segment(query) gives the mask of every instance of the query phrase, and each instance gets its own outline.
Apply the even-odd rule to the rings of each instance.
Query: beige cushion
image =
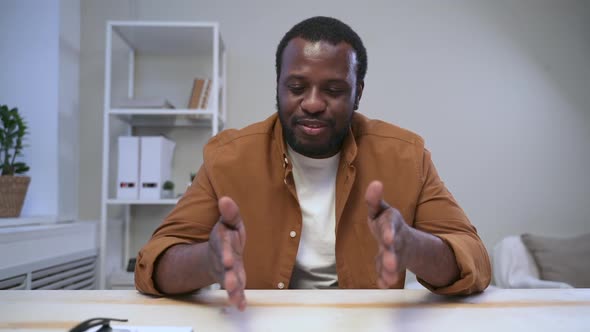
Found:
[[[521,237],[523,242],[532,255],[538,267],[541,279],[546,280],[565,282],[577,288],[590,288],[590,233],[574,237],[562,238],[539,236],[524,233]]]

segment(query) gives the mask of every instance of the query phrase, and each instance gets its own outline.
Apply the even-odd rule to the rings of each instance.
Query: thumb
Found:
[[[229,197],[225,196],[218,199],[218,208],[221,215],[221,222],[229,228],[234,229],[238,229],[241,225],[242,220],[240,215],[238,205]]]
[[[383,195],[383,184],[379,181],[372,181],[368,186],[366,192],[365,198],[367,203],[368,209],[368,215],[371,220],[376,218],[383,211],[389,207],[382,199]]]

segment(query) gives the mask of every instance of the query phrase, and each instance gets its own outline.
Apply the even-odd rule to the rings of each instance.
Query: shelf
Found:
[[[118,199],[108,199],[106,203],[110,205],[173,205],[177,204],[178,200],[179,199],[170,199],[148,200],[138,200]]]
[[[108,114],[116,117],[130,125],[138,127],[143,126],[156,126],[160,127],[173,126],[210,127],[211,127],[212,118],[215,111],[208,109],[125,109],[115,108],[109,110]],[[219,129],[223,128],[223,124],[221,118],[219,118]]]
[[[137,21],[133,22],[117,21],[108,22],[122,39],[131,47],[141,53],[153,55],[192,55],[211,56],[211,52],[213,44],[214,29],[218,27],[217,23],[209,22],[193,23],[195,22],[147,22]],[[223,50],[223,44],[221,41],[220,45]]]
[[[133,274],[123,271],[110,271],[118,263],[120,255],[123,262],[131,257],[131,242],[136,240],[131,232],[136,231],[131,225],[131,220],[139,218],[135,212],[163,211],[174,207],[179,201],[178,197],[170,199],[118,199],[115,193],[118,160],[117,137],[126,135],[143,136],[169,134],[177,140],[177,149],[181,159],[194,154],[194,148],[189,147],[193,138],[205,141],[207,134],[213,136],[225,128],[227,85],[227,55],[217,22],[139,21],[108,21],[105,41],[106,50],[104,80],[103,126],[102,189],[100,231],[100,249],[99,288],[105,288],[108,282],[115,289],[133,288]],[[207,104],[198,103],[207,107],[203,109],[187,109],[192,92],[195,77],[207,77],[212,79]],[[118,214],[123,220],[123,225],[109,222],[109,213]],[[163,107],[162,99],[182,108],[150,108],[149,106]],[[132,102],[126,102],[125,98],[132,98],[143,95],[144,101],[139,98]],[[176,166],[185,173],[184,167]],[[177,131],[173,128],[185,127]],[[204,92],[201,89],[200,101]]]

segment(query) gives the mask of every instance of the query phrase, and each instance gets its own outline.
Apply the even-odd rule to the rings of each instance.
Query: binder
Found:
[[[118,138],[118,162],[117,185],[117,190],[116,195],[117,199],[129,199],[134,200],[138,199],[139,191],[139,138],[131,136],[122,136]]]
[[[161,199],[162,187],[163,183],[171,178],[171,172],[173,156],[175,146],[174,142],[162,136],[142,136],[140,139],[140,177],[139,200],[153,200]]]

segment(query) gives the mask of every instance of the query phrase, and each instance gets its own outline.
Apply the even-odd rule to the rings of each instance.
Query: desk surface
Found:
[[[142,295],[134,291],[0,291],[0,331],[65,331],[80,321],[93,317],[128,318],[130,325],[160,325],[193,326],[194,332],[207,331],[446,331],[590,331],[590,289],[514,290],[490,289],[482,294],[466,297],[441,297],[422,290],[323,290],[319,291],[297,290],[247,290],[248,307],[244,313],[226,306],[226,294],[222,291],[209,291],[177,298],[155,298]]]

